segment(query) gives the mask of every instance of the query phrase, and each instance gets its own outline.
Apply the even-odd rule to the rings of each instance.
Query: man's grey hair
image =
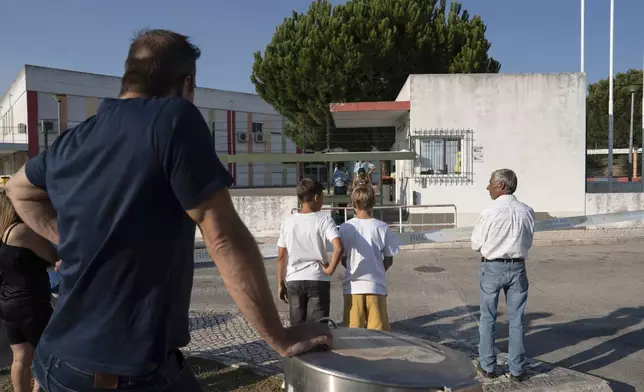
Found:
[[[492,177],[494,182],[499,182],[505,184],[509,194],[513,194],[517,189],[518,181],[516,174],[512,170],[508,169],[500,169],[492,172]]]

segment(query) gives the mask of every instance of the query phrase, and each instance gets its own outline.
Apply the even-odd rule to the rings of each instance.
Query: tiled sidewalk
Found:
[[[234,309],[222,310],[224,311],[196,312],[191,313],[191,343],[185,350],[188,354],[212,358],[230,366],[241,366],[248,367],[259,373],[275,375],[280,375],[282,370],[280,358],[265,342],[260,339],[257,333],[240,313]],[[512,382],[507,376],[501,376],[494,380],[482,380],[486,391],[496,392],[507,391],[611,391],[607,382],[599,378],[532,360],[528,368],[530,378],[522,383]],[[475,362],[477,341],[449,340],[438,341],[430,336],[422,336],[426,338],[460,351],[468,356]],[[505,355],[499,354],[499,370],[507,374]],[[283,321],[286,322],[286,315],[282,314]]]

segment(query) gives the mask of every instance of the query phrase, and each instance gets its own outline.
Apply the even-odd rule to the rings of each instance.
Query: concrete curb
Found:
[[[644,241],[644,236],[635,236],[633,237],[597,237],[581,238],[537,239],[533,240],[533,247],[538,246],[538,247],[559,246],[602,245],[623,244]],[[456,242],[434,243],[407,245],[400,246],[402,250],[446,249],[470,249],[470,241],[458,241]]]
[[[535,239],[533,242],[533,247],[571,246],[607,245],[620,244],[624,244],[644,241],[644,236],[624,236],[620,237],[590,237],[543,239]],[[470,242],[466,240],[464,241],[427,243],[411,245],[405,245],[401,246],[401,250],[414,250],[437,249],[470,249]],[[260,243],[260,248],[264,254],[277,245],[272,244]],[[204,249],[205,245],[203,241],[195,241],[195,249]]]

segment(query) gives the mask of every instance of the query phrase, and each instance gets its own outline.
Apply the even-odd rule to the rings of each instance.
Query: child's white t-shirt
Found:
[[[286,218],[281,227],[280,235],[277,246],[281,248],[286,248],[288,253],[288,259],[286,275],[286,281],[301,281],[305,280],[330,281],[330,277],[323,272],[319,262],[328,263],[327,243],[340,236],[335,223],[327,212],[315,212],[313,213],[296,213]]]
[[[369,219],[353,218],[340,226],[340,236],[344,247],[347,264],[343,286],[343,294],[370,294],[387,295],[387,290],[384,263],[384,257],[392,257],[399,253],[399,239],[391,230],[386,223],[373,218]]]

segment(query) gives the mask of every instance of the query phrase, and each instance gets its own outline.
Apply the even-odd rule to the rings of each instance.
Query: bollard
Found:
[[[390,392],[433,391],[480,392],[483,388],[476,379],[476,371],[469,358],[453,350],[420,338],[399,333],[354,328],[336,327],[332,329],[334,341],[332,350],[311,352],[301,356],[284,359],[285,392]]]

